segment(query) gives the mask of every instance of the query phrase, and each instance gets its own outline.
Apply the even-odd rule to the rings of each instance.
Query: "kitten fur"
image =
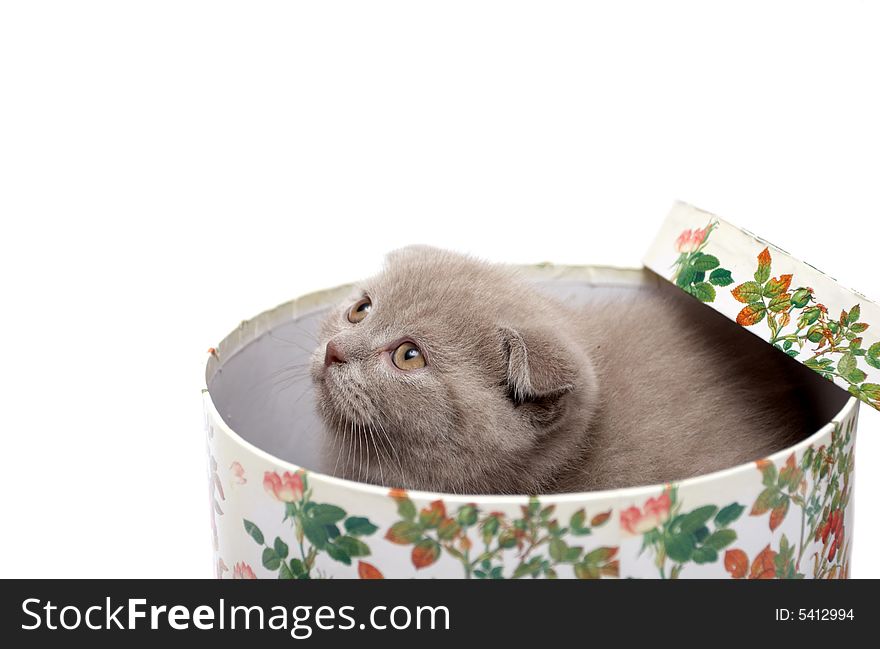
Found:
[[[570,307],[544,293],[506,266],[493,265],[459,254],[418,246],[390,253],[383,272],[359,285],[349,300],[332,310],[321,327],[320,344],[311,358],[311,371],[323,423],[323,470],[341,477],[401,488],[472,494],[537,494],[617,488],[678,480],[762,458],[799,440],[818,420],[802,387],[805,369],[730,322],[719,323],[726,335],[705,335],[697,323],[719,316],[668,283],[602,298],[582,307]],[[416,342],[428,363],[424,369],[399,371],[389,358],[401,340]],[[373,303],[367,317],[356,325],[347,320],[352,304],[366,295]],[[346,362],[324,362],[330,341]]]

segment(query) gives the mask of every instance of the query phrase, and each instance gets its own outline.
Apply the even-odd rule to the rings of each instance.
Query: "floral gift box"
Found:
[[[299,298],[244,322],[210,353],[203,392],[209,463],[209,490],[216,575],[221,578],[527,578],[846,578],[850,570],[855,431],[860,402],[880,409],[880,338],[870,325],[880,322],[879,306],[759,238],[696,208],[680,203],[673,208],[640,269],[544,266],[525,269],[538,283],[570,300],[587,300],[596,287],[629,290],[667,280],[768,342],[768,353],[785,353],[829,380],[817,382],[812,398],[825,405],[828,422],[793,446],[759,461],[674,483],[608,491],[540,496],[481,496],[405,491],[338,479],[316,471],[318,419],[312,404],[308,376],[285,369],[309,357],[323,312],[348,291],[346,286]]]

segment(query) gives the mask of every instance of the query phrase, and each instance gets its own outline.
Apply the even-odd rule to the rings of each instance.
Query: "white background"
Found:
[[[730,218],[868,294],[880,296],[880,125],[878,8],[871,2],[479,2],[114,2],[20,2],[0,8],[0,283],[2,287],[0,573],[4,576],[210,577],[211,561],[200,394],[206,350],[245,318],[306,291],[358,278],[376,269],[384,252],[406,243],[427,242],[499,260],[637,265],[673,199],[679,198]],[[857,468],[854,576],[880,577],[873,499],[880,489],[880,415],[863,407]]]

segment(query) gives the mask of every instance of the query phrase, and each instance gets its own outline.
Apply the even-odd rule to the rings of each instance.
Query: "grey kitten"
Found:
[[[492,265],[462,255],[424,247],[411,247],[389,254],[384,271],[359,285],[351,300],[331,311],[321,329],[321,344],[312,357],[311,371],[325,428],[323,469],[338,476],[392,487],[472,494],[534,494],[614,488],[677,480],[761,458],[802,438],[817,418],[801,385],[811,373],[671,285],[642,289],[581,308],[572,308],[546,295],[507,267]],[[697,324],[714,317],[724,336],[701,335]]]

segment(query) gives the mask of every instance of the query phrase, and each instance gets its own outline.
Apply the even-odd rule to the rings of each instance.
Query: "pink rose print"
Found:
[[[717,294],[716,287],[726,287],[734,282],[731,271],[720,266],[721,262],[715,255],[704,252],[710,235],[719,223],[715,221],[711,221],[704,228],[686,229],[681,232],[674,243],[675,250],[680,254],[672,266],[674,271],[670,279],[681,289],[703,302],[714,302]]]
[[[279,476],[276,472],[270,472],[266,471],[264,476],[263,485],[266,491],[280,501],[289,503],[298,501],[302,499],[304,490],[302,477],[299,472],[294,473],[284,472],[283,476]]]
[[[678,252],[688,254],[696,251],[704,241],[710,229],[708,226],[706,228],[693,230],[689,229],[683,231],[676,240],[675,247]]]
[[[694,251],[697,247],[692,245],[692,238],[693,232],[689,229],[682,232],[676,240],[675,245],[676,251],[680,253],[689,253]]]
[[[251,567],[246,562],[239,562],[234,565],[233,574],[233,579],[257,579],[257,578]]]
[[[245,477],[245,472],[243,467],[237,460],[231,464],[230,468],[233,478],[233,482],[240,485],[243,485],[247,483],[247,479]]]
[[[658,498],[649,498],[641,511],[638,507],[633,506],[621,512],[620,517],[622,531],[630,535],[640,535],[657,527],[668,520],[671,506],[671,500],[668,492],[664,491]]]

